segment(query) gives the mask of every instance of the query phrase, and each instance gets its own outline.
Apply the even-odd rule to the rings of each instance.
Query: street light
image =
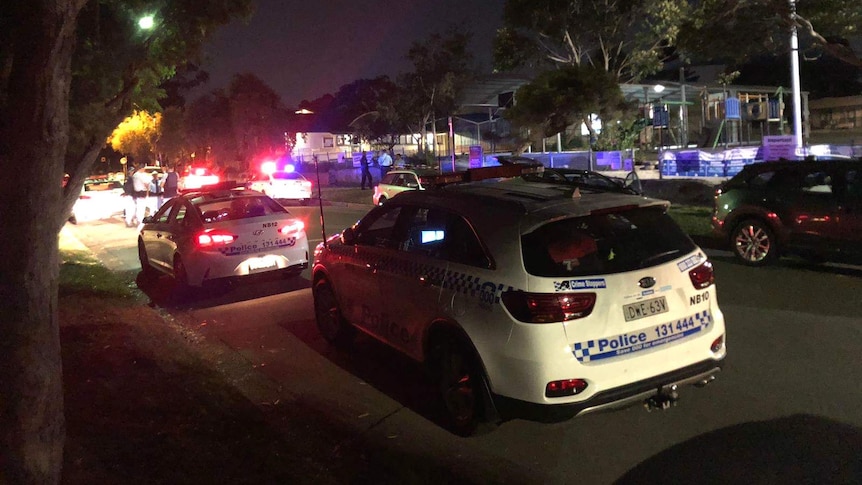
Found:
[[[140,18],[138,22],[139,27],[143,30],[149,30],[153,28],[154,24],[154,19],[153,15],[147,15]]]

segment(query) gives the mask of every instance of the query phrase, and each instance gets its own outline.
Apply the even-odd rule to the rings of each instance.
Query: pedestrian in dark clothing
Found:
[[[163,189],[163,197],[165,201],[177,196],[178,194],[178,176],[173,166],[169,166],[167,170],[168,170],[162,185]]]
[[[360,159],[361,173],[361,189],[364,190],[365,189],[366,179],[368,182],[368,188],[370,189],[374,188],[372,187],[373,182],[369,168],[369,161],[367,157],[367,154],[364,150]]]

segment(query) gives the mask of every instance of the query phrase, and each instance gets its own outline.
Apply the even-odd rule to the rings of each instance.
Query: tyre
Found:
[[[148,258],[143,241],[140,238],[138,241],[138,253],[139,259],[141,266],[141,273],[144,278],[152,278],[156,276],[156,271],[149,262]]]
[[[453,336],[445,336],[435,343],[431,352],[431,375],[439,393],[443,424],[451,431],[460,436],[468,436],[487,433],[496,427],[496,423],[490,419],[486,410],[490,408],[486,381],[477,356],[470,345]]]
[[[743,221],[736,226],[731,236],[731,249],[736,257],[745,264],[751,266],[763,266],[775,260],[778,255],[778,247],[775,235],[771,228],[760,220],[750,219]]]
[[[315,284],[313,290],[313,297],[316,321],[319,331],[323,337],[328,343],[341,347],[345,347],[349,345],[355,336],[355,330],[344,318],[339,306],[335,293],[328,281],[322,279]]]

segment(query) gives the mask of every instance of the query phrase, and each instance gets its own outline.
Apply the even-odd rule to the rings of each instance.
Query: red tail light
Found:
[[[197,235],[196,237],[197,247],[204,248],[230,244],[237,240],[238,236],[232,234],[226,231],[220,230],[207,230]]]
[[[546,397],[559,397],[573,395],[577,394],[583,391],[588,385],[587,381],[580,379],[566,379],[562,380],[549,382],[546,386]]]
[[[696,289],[703,289],[713,284],[715,280],[713,266],[711,262],[707,261],[702,264],[689,271],[690,278],[693,284]]]
[[[304,230],[305,224],[299,220],[295,220],[288,224],[289,225],[284,226],[279,229],[279,233],[283,235],[288,235],[297,234]]]
[[[507,309],[517,320],[527,323],[547,323],[567,321],[585,317],[592,312],[596,299],[596,293],[531,293],[520,291],[507,291],[502,293],[501,298],[503,303]]]

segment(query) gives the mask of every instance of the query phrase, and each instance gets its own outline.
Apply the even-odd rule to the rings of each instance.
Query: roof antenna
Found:
[[[317,156],[313,158],[315,166],[316,174],[318,190],[319,210],[319,218],[321,227],[321,231],[323,240],[323,246],[327,248],[327,239],[325,229],[325,225],[323,209],[322,190],[320,179],[319,160]]]

